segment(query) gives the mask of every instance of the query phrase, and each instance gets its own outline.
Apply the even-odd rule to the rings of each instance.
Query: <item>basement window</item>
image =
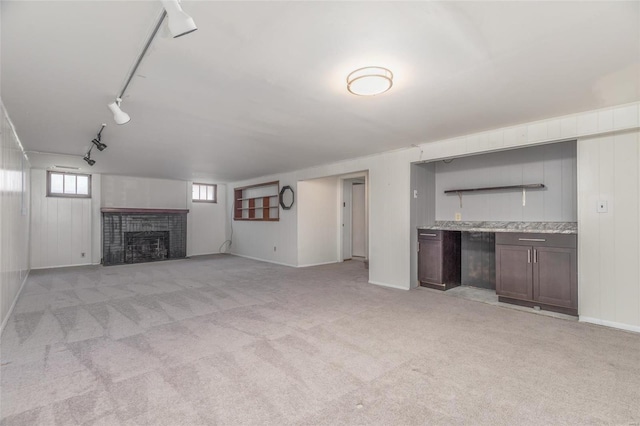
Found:
[[[47,171],[47,196],[54,197],[88,198],[91,198],[91,175],[72,173]]]
[[[192,200],[195,202],[202,202],[217,203],[217,185],[213,184],[208,184],[192,183]]]

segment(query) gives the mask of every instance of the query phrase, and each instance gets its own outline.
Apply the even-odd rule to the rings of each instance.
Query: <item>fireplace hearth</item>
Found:
[[[103,208],[103,262],[104,266],[159,261],[186,257],[187,210],[151,209],[125,209]]]

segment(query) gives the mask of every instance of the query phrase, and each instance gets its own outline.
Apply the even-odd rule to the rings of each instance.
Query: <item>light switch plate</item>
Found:
[[[461,221],[462,216],[460,212],[456,212],[455,215],[455,221]]]
[[[413,190],[413,198],[416,199],[418,198],[418,192],[417,190]]]
[[[599,200],[597,206],[597,212],[600,213],[607,213],[608,211],[608,202],[605,200]]]

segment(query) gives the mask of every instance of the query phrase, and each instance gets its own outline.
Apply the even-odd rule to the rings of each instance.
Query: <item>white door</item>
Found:
[[[352,186],[352,240],[352,256],[357,257],[366,257],[366,227],[365,192],[365,184],[354,184]]]

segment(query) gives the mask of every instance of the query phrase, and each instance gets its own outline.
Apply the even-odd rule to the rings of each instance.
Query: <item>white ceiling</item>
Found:
[[[83,155],[103,122],[108,124],[102,136],[109,149],[93,153],[95,172],[192,180],[231,181],[312,166],[523,122],[640,100],[640,2],[255,2],[183,1],[183,9],[195,19],[199,31],[174,40],[164,28],[154,42],[127,91],[121,108],[133,118],[127,125],[115,126],[106,105],[117,95],[163,8],[157,1],[1,1],[1,96],[27,150]],[[378,97],[357,97],[346,92],[345,77],[351,70],[368,65],[386,66],[395,73],[394,87]],[[30,154],[33,166],[74,165],[90,170],[81,158]]]

